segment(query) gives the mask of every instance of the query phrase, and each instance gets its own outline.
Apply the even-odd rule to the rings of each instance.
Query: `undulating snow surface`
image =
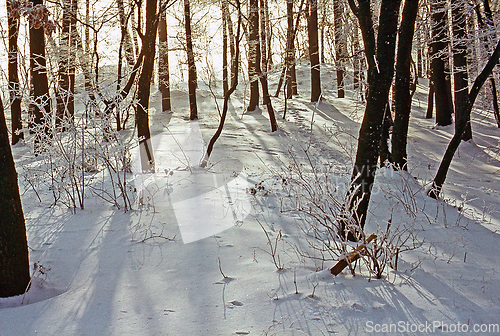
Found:
[[[50,207],[50,190],[40,189],[41,203],[32,188],[25,187],[22,197],[28,233],[31,264],[37,263],[31,288],[25,296],[0,299],[0,335],[360,335],[383,330],[390,334],[438,334],[444,331],[470,331],[474,334],[486,334],[500,325],[500,256],[499,134],[491,114],[476,110],[473,116],[474,141],[462,144],[452,164],[443,192],[443,200],[436,201],[425,196],[425,188],[435,172],[454,127],[435,128],[432,120],[424,119],[427,97],[426,81],[421,80],[414,100],[409,135],[409,175],[384,168],[378,172],[366,233],[383,231],[392,215],[392,227],[410,227],[418,238],[419,248],[398,254],[398,270],[387,269],[382,279],[376,279],[362,266],[353,277],[347,269],[335,278],[328,272],[334,262],[303,258],[297,251],[307,251],[301,230],[304,219],[296,213],[280,211],[288,196],[281,177],[286,173],[285,165],[295,160],[306,164],[305,149],[318,164],[330,163],[337,175],[333,180],[341,189],[351,170],[363,107],[356,92],[348,91],[347,98],[336,99],[334,71],[326,65],[322,67],[323,101],[317,105],[309,102],[309,76],[307,66],[299,67],[299,96],[287,101],[286,121],[278,116],[279,130],[271,134],[266,109],[246,113],[244,85],[232,96],[226,125],[205,170],[198,166],[219,119],[212,95],[205,85],[198,89],[199,121],[188,121],[188,93],[181,89],[173,92],[173,114],[161,113],[159,95],[153,88],[151,120],[156,174],[140,174],[138,153],[132,153],[131,193],[136,200],[133,210],[125,212],[89,194],[84,209],[74,211],[61,206]],[[25,166],[36,160],[24,144],[13,148],[20,177]],[[284,99],[272,98],[278,115],[284,113]],[[284,267],[278,271],[270,252],[274,246],[278,266]],[[275,88],[277,70],[271,78],[271,88]]]

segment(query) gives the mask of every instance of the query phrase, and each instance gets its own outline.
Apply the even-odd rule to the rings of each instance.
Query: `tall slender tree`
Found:
[[[58,87],[56,101],[57,101],[56,122],[56,127],[62,127],[64,129],[63,121],[68,121],[72,123],[74,119],[75,103],[74,103],[76,50],[77,40],[76,28],[77,16],[77,0],[63,0],[63,7],[62,30],[61,36],[59,58]]]
[[[311,70],[311,102],[315,102],[320,99],[321,91],[320,68],[319,46],[318,31],[318,4],[317,0],[309,0],[308,30],[309,50],[309,54]]]
[[[368,95],[364,115],[358,137],[358,144],[355,162],[351,180],[351,188],[349,192],[349,203],[348,208],[357,225],[355,230],[346,226],[349,222],[343,222],[339,233],[341,237],[351,240],[360,240],[359,233],[364,227],[376,171],[379,154],[379,148],[385,111],[389,92],[394,74],[394,67],[396,40],[400,4],[402,0],[382,0],[380,5],[379,24],[377,38],[375,34],[374,25],[372,17],[371,0],[349,0],[349,4],[353,12],[358,19],[363,36],[366,58],[368,65]]]
[[[19,17],[13,13],[13,0],[7,0],[8,32],[9,39],[8,54],[8,73],[9,85],[10,103],[11,117],[12,139],[12,144],[14,145],[24,138],[23,133],[19,132],[22,128],[21,92],[18,71],[18,48],[19,24]]]
[[[143,172],[154,172],[155,166],[153,151],[151,144],[151,136],[149,124],[149,117],[148,112],[149,108],[150,88],[153,72],[156,49],[156,41],[157,29],[159,21],[159,15],[157,11],[158,4],[157,0],[146,0],[145,32],[140,34],[142,41],[142,52],[144,56],[143,64],[138,84],[137,91],[136,120],[137,130],[140,143],[141,155],[141,166]]]
[[[260,52],[259,29],[259,11],[258,0],[249,0],[248,32],[248,47],[249,51],[248,56],[248,72],[250,84],[250,96],[247,111],[253,111],[257,108],[259,101],[259,75],[257,69],[260,68]]]
[[[3,104],[0,98],[0,212],[0,297],[8,297],[22,294],[27,290],[30,282],[30,277],[28,251],[25,222],[20,196],[16,171],[9,141],[8,131],[5,119]]]
[[[392,149],[391,158],[395,167],[402,169],[407,170],[407,138],[411,107],[411,99],[410,86],[411,76],[410,72],[412,44],[419,4],[418,0],[413,1],[405,1],[402,16],[401,25],[399,30],[394,90],[395,114],[392,139]]]
[[[462,135],[462,139],[465,141],[472,139],[472,131],[470,121],[470,115],[467,110],[469,104],[468,99],[468,85],[467,52],[467,35],[466,28],[467,18],[464,11],[469,5],[460,0],[452,0],[452,9],[453,35],[454,39],[453,44],[453,65],[454,87],[455,126],[455,133],[462,127],[460,123],[466,123],[465,130]]]
[[[432,39],[430,46],[431,69],[432,69],[431,78],[433,90],[434,88],[436,115],[436,123],[441,126],[446,126],[452,124],[452,118],[453,106],[452,102],[451,89],[446,77],[446,70],[448,61],[447,28],[447,15],[446,2],[442,0],[430,0],[431,7]]]
[[[159,28],[159,70],[158,68],[159,76],[159,86],[162,97],[162,111],[171,111],[171,101],[170,82],[169,59],[169,54],[167,28],[167,22],[166,11],[161,11],[160,15]]]
[[[335,50],[336,60],[335,64],[337,69],[336,73],[337,75],[337,90],[339,98],[345,98],[344,79],[344,59],[346,56],[346,38],[343,32],[343,23],[344,5],[343,0],[337,0],[333,2],[334,6],[334,18],[335,40]]]
[[[186,41],[186,46],[188,66],[188,84],[189,96],[190,116],[190,120],[194,120],[198,119],[198,115],[196,97],[197,81],[197,77],[195,59],[194,55],[192,38],[191,23],[190,0],[184,0],[184,10]]]
[[[434,179],[431,187],[428,192],[428,195],[433,198],[438,198],[447,176],[448,171],[455,153],[461,143],[463,134],[466,130],[467,123],[462,121],[461,121],[457,130],[447,146],[446,150]],[[470,116],[471,111],[477,97],[484,83],[490,75],[493,69],[497,65],[500,54],[500,40],[496,46],[487,63],[481,72],[476,78],[468,94],[466,113]]]
[[[51,108],[46,64],[45,49],[45,39],[43,18],[39,17],[32,17],[29,30],[30,48],[30,72],[32,92],[32,101],[29,108],[31,116],[31,121],[30,125],[31,130],[36,132],[35,147],[35,152],[39,151],[44,140],[43,137],[49,135],[50,129],[49,127],[50,121],[45,118],[50,116]],[[33,7],[40,6],[43,12],[47,10],[43,4],[43,0],[33,0]]]

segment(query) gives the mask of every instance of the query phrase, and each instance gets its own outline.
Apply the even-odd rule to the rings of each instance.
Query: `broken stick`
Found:
[[[364,243],[357,246],[354,251],[353,251],[346,256],[339,260],[336,265],[335,265],[330,269],[331,273],[332,274],[336,276],[337,275],[346,267],[351,263],[355,261],[361,257],[360,251],[361,252],[366,249],[365,248],[367,244],[368,244],[377,237],[377,235],[373,233],[368,237]]]

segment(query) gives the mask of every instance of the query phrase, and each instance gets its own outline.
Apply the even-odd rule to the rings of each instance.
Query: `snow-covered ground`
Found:
[[[154,93],[151,120],[157,174],[141,175],[135,167],[131,175],[136,195],[142,194],[142,204],[135,203],[133,211],[125,212],[90,196],[84,210],[73,211],[63,207],[49,207],[50,202],[40,202],[31,188],[22,191],[32,266],[36,262],[31,290],[23,297],[0,299],[0,335],[361,335],[380,332],[384,334],[437,334],[448,331],[460,334],[499,334],[500,316],[500,256],[499,133],[491,114],[475,112],[473,118],[474,142],[462,144],[452,164],[443,192],[443,200],[436,201],[424,195],[426,184],[431,180],[453,131],[453,127],[435,128],[432,120],[424,119],[427,98],[425,80],[421,81],[414,99],[409,135],[409,175],[382,168],[378,175],[366,229],[367,234],[383,228],[392,215],[392,228],[411,227],[422,247],[399,254],[398,270],[388,269],[382,279],[374,279],[363,266],[354,277],[346,270],[335,278],[328,271],[335,262],[304,259],[296,249],[306,249],[300,228],[305,220],[294,213],[280,212],[287,193],[276,176],[287,173],[284,164],[295,158],[303,163],[305,147],[318,163],[330,163],[338,176],[337,183],[350,173],[363,106],[354,92],[349,91],[346,99],[336,99],[333,68],[322,66],[323,100],[318,106],[309,102],[309,76],[307,66],[299,67],[299,96],[289,101],[286,121],[278,116],[279,130],[271,134],[266,110],[246,113],[244,85],[232,97],[226,126],[205,170],[199,167],[205,148],[217,125],[219,117],[209,90],[203,84],[198,91],[199,121],[188,122],[188,93],[181,90],[173,91],[173,114],[160,113],[159,93]],[[34,159],[27,146],[17,145],[13,150],[19,172]],[[278,115],[283,114],[284,100],[272,98]],[[277,80],[277,72],[271,76],[272,90]],[[274,251],[280,271],[273,261],[271,247]],[[50,194],[50,190],[40,190],[41,196]],[[140,162],[136,152],[132,163]]]

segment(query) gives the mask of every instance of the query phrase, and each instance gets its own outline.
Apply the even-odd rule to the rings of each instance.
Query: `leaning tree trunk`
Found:
[[[447,38],[447,17],[445,3],[441,0],[431,0],[432,41],[430,47],[431,68],[432,70],[431,79],[435,92],[436,122],[439,126],[446,126],[452,124],[452,115],[453,109],[451,95],[451,90],[447,81],[445,73],[447,60],[443,59],[448,55],[447,51],[448,47],[445,41]]]
[[[394,73],[394,65],[397,29],[398,25],[399,9],[401,0],[382,0],[380,9],[379,24],[377,40],[375,38],[374,25],[369,1],[360,1],[358,6],[354,0],[349,0],[349,4],[358,19],[362,33],[368,65],[368,83],[369,87],[365,111],[358,137],[358,145],[354,167],[351,179],[351,186],[349,194],[349,210],[359,227],[356,231],[363,229],[365,223],[379,156],[379,147],[386,104]],[[355,240],[360,239],[359,232],[354,232],[343,222],[339,233],[344,239]]]
[[[168,47],[167,22],[166,14],[165,10],[160,13],[159,30],[159,70],[158,68],[159,76],[159,86],[162,97],[162,112],[171,111],[171,103],[170,80],[169,66]]]
[[[196,97],[197,81],[197,77],[195,59],[193,49],[191,26],[190,0],[184,0],[185,31],[186,35],[186,46],[188,65],[188,84],[189,96],[190,116],[190,120],[194,120],[198,119],[198,115]]]
[[[463,6],[458,6],[457,1],[453,0],[454,6],[452,11],[453,31],[454,40],[453,47],[453,53],[454,67],[453,71],[454,77],[454,87],[455,124],[455,132],[458,132],[461,127],[461,123],[466,123],[465,130],[462,135],[462,140],[467,141],[472,139],[472,133],[470,121],[470,113],[468,113],[468,85],[467,62],[467,45],[466,20]]]
[[[11,0],[7,0],[8,31],[9,41],[8,64],[8,72],[11,116],[12,138],[12,144],[14,145],[24,138],[22,131],[21,133],[22,125],[21,95],[18,71],[18,44],[17,44],[19,32],[19,19],[17,16],[13,15],[11,6],[15,3]]]
[[[5,119],[3,104],[0,98],[0,208],[0,297],[8,297],[23,294],[28,288],[30,281],[30,275],[28,249],[25,223],[19,190],[17,175],[9,141],[8,131]]]
[[[76,28],[77,4],[77,0],[65,0],[63,3],[63,14],[59,61],[59,73],[58,88],[56,100],[57,104],[56,119],[56,126],[64,131],[69,124],[73,124],[74,120],[75,103],[74,100],[75,78],[76,44]]]
[[[392,149],[391,158],[395,167],[400,169],[407,170],[407,138],[411,106],[411,95],[410,91],[411,71],[410,73],[412,44],[416,19],[419,5],[419,0],[414,1],[406,1],[403,10],[400,31],[399,30],[394,91],[395,110],[395,114],[392,138]]]
[[[142,69],[139,79],[137,90],[136,121],[138,136],[140,142],[141,166],[143,172],[154,172],[155,166],[153,151],[151,144],[151,135],[149,125],[149,118],[148,114],[150,93],[150,88],[154,65],[155,55],[156,37],[158,24],[157,15],[157,0],[146,0],[146,30],[142,37],[143,44],[142,49],[144,57]]]
[[[241,30],[242,12],[241,14],[240,0],[236,0],[236,5],[238,12],[237,29],[236,36],[234,36],[235,45],[234,46],[234,52],[231,66],[233,75],[231,82],[231,86],[225,94],[224,99],[223,107],[220,120],[219,125],[216,131],[210,140],[205,154],[200,165],[202,167],[206,167],[207,164],[216,142],[222,133],[226,118],[229,106],[229,100],[232,93],[236,90],[238,83],[239,61],[240,50],[239,47],[239,42]]]
[[[428,195],[433,198],[437,199],[444,183],[450,166],[455,153],[461,142],[462,135],[466,130],[467,122],[460,122],[460,126],[448,145],[431,187],[428,192]],[[482,71],[476,79],[468,95],[468,99],[466,100],[467,106],[466,113],[470,116],[471,111],[478,94],[481,88],[498,62],[500,55],[500,41],[499,41],[493,53]]]
[[[253,111],[257,108],[259,101],[259,75],[257,69],[260,68],[260,58],[259,35],[259,13],[258,0],[250,0],[249,5],[249,15],[248,19],[249,27],[249,38],[248,47],[249,51],[248,60],[248,72],[250,84],[250,96],[247,111]]]
[[[309,54],[311,70],[311,102],[316,102],[320,99],[321,93],[320,66],[319,48],[318,35],[318,5],[317,0],[309,0],[308,30],[309,48]]]
[[[31,24],[29,29],[30,45],[30,67],[32,94],[32,101],[29,108],[32,118],[29,126],[31,131],[36,133],[35,140],[35,152],[42,150],[42,144],[48,136],[50,131],[49,126],[50,120],[45,120],[45,118],[50,116],[51,111],[47,73],[46,67],[45,48],[45,39],[43,26]],[[43,0],[33,0],[33,5],[43,5]]]

